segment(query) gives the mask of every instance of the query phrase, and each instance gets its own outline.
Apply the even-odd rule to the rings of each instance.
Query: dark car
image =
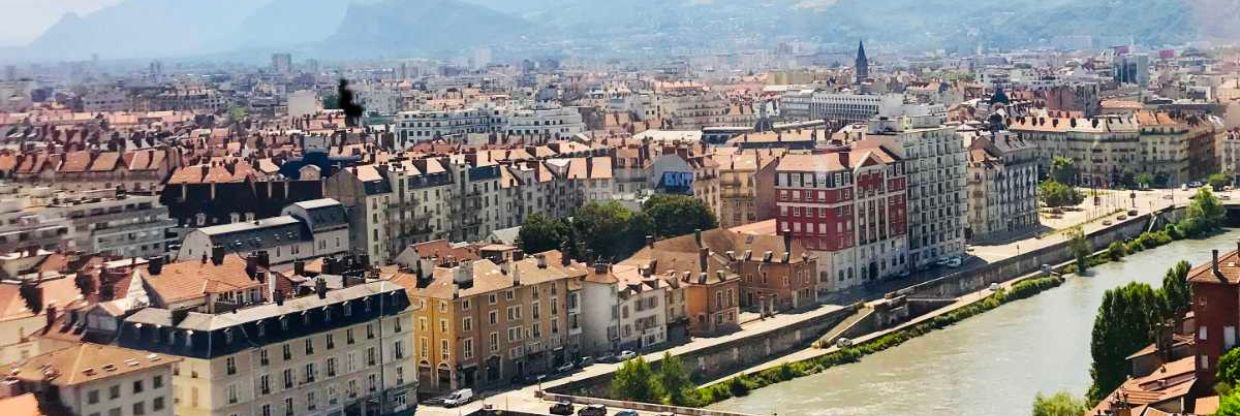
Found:
[[[577,411],[578,416],[606,416],[607,412],[606,407],[600,404],[591,404]]]
[[[570,402],[562,401],[554,404],[550,407],[549,412],[554,415],[572,415],[574,411],[573,405]]]

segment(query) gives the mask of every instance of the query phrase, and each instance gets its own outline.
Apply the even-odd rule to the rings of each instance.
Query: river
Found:
[[[900,346],[864,358],[859,362],[753,391],[750,395],[714,404],[710,408],[760,415],[883,416],[907,414],[954,416],[1029,415],[1033,398],[1039,392],[1052,393],[1063,389],[1081,396],[1089,387],[1090,339],[1094,316],[1106,290],[1134,281],[1146,282],[1158,288],[1167,269],[1181,259],[1197,265],[1210,260],[1212,248],[1225,252],[1235,249],[1240,230],[1233,230],[1210,239],[1182,241],[1131,256],[1123,261],[1096,267],[1088,277],[1071,276],[1064,285],[1025,300],[1017,301],[936,332],[911,340]]]

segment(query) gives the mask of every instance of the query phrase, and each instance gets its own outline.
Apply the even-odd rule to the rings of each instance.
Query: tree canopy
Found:
[[[1078,171],[1074,161],[1070,158],[1059,156],[1055,156],[1052,161],[1050,171],[1050,179],[1058,183],[1071,185],[1076,183]]]
[[[1185,234],[1191,237],[1199,237],[1215,230],[1222,226],[1227,212],[1219,200],[1208,187],[1201,187],[1193,197],[1187,208],[1185,219],[1180,223]]]
[[[1039,393],[1035,396],[1032,415],[1035,416],[1080,416],[1089,410],[1088,406],[1084,398],[1077,397],[1067,392],[1062,391],[1049,396]]]
[[[1042,182],[1038,187],[1038,198],[1048,207],[1056,207],[1073,206],[1079,204],[1084,200],[1084,196],[1074,188],[1052,179]]]
[[[1222,172],[1218,172],[1211,175],[1207,178],[1207,182],[1215,191],[1223,190],[1226,186],[1231,184],[1231,178],[1227,174]]]
[[[1088,395],[1091,400],[1100,400],[1116,388],[1126,379],[1129,367],[1126,357],[1150,344],[1153,340],[1154,331],[1158,324],[1167,318],[1169,314],[1163,306],[1162,296],[1146,283],[1131,282],[1127,285],[1109,290],[1105,293],[1094,322],[1091,344],[1091,353],[1093,361],[1090,371],[1093,382]]]
[[[592,202],[578,209],[572,219],[571,224],[575,236],[589,253],[577,253],[579,258],[590,259],[598,257],[611,261],[622,260],[640,249],[647,235],[651,235],[654,227],[652,220],[646,214],[632,212],[616,201]]]
[[[553,218],[541,213],[535,213],[527,217],[518,234],[518,245],[527,253],[537,253],[561,248],[564,243],[570,239],[571,230],[566,222]]]
[[[1240,416],[1240,393],[1233,392],[1220,399],[1219,408],[1215,414],[1215,416]]]
[[[657,397],[654,374],[649,365],[641,356],[624,362],[614,375],[612,379],[610,388],[613,397],[628,400],[650,403],[654,402]]]
[[[650,217],[653,221],[655,235],[662,237],[671,237],[689,234],[696,230],[705,230],[717,228],[716,218],[708,206],[698,199],[691,196],[679,195],[666,195],[660,194],[650,197],[643,205],[643,212]]]

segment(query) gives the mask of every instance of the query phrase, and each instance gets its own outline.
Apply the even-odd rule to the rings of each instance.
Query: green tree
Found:
[[[1207,178],[1207,182],[1215,191],[1219,191],[1223,190],[1226,186],[1231,184],[1231,179],[1228,174],[1222,172],[1218,172],[1211,175]]]
[[[535,213],[526,218],[518,234],[518,244],[522,250],[528,253],[538,253],[550,250],[560,249],[563,244],[570,239],[571,230],[564,221],[550,217],[541,213]]]
[[[1216,380],[1220,385],[1216,388],[1230,393],[1240,382],[1240,348],[1233,348],[1220,357],[1217,366]]]
[[[1215,416],[1240,416],[1240,392],[1232,392],[1221,399],[1219,406],[1219,408],[1215,414]]]
[[[1108,246],[1107,253],[1108,258],[1112,261],[1117,261],[1127,255],[1127,249],[1122,241],[1117,240],[1113,242]]]
[[[1213,230],[1222,225],[1226,211],[1219,200],[1208,187],[1201,187],[1193,197],[1187,208],[1185,223],[1186,233],[1191,236],[1197,236]]]
[[[1191,264],[1182,260],[1167,271],[1164,277],[1160,291],[1166,303],[1165,308],[1172,317],[1180,318],[1191,309],[1191,294],[1190,287],[1187,281],[1188,273],[1191,268]]]
[[[1133,282],[1127,285],[1109,290],[1105,293],[1094,322],[1091,343],[1091,353],[1093,360],[1090,371],[1093,382],[1088,393],[1088,398],[1094,401],[1100,400],[1119,386],[1127,378],[1129,367],[1126,357],[1152,343],[1154,326],[1163,318],[1160,297],[1148,284]]]
[[[691,196],[658,194],[651,197],[643,204],[643,212],[653,220],[655,234],[661,237],[672,237],[688,234],[698,229],[703,230],[717,228],[716,218],[709,208],[700,200]]]
[[[1135,175],[1135,181],[1139,187],[1144,188],[1148,188],[1154,184],[1154,177],[1151,173],[1143,172]]]
[[[1084,196],[1074,188],[1052,179],[1042,182],[1038,187],[1038,198],[1047,206],[1052,208],[1056,207],[1071,206],[1079,204],[1084,200]]]
[[[1093,252],[1092,246],[1080,225],[1066,230],[1065,233],[1069,240],[1068,246],[1075,258],[1077,270],[1077,274],[1084,274],[1089,267],[1088,258]]]
[[[1050,170],[1050,179],[1060,183],[1069,185],[1076,184],[1076,180],[1078,171],[1074,161],[1070,158],[1059,156],[1053,158]]]
[[[324,109],[340,109],[339,98],[337,95],[327,95],[322,98],[322,105]]]
[[[651,403],[657,399],[654,375],[649,364],[642,357],[626,360],[614,374],[610,388],[613,397],[620,399]]]
[[[1032,415],[1035,416],[1079,416],[1090,410],[1084,398],[1077,397],[1070,393],[1062,391],[1050,396],[1046,396],[1040,393],[1035,396]]]
[[[624,259],[641,248],[646,235],[652,234],[654,226],[650,217],[642,213],[635,213],[627,209],[617,201],[592,202],[578,209],[573,218],[571,225],[574,238],[588,250],[592,256],[599,257],[612,261]],[[579,253],[578,258],[587,258],[586,253]]]
[[[695,392],[692,381],[680,358],[665,352],[660,364],[657,374],[656,392],[658,397],[666,404],[681,406],[693,404],[691,398]]]

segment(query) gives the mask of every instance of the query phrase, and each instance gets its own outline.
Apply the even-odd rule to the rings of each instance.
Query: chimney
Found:
[[[521,280],[520,276],[519,265],[514,263],[512,266],[512,280],[514,286],[521,286]]]
[[[525,254],[523,250],[517,249],[512,252],[512,261],[515,262],[523,260],[525,258]]]
[[[653,235],[647,235],[645,236],[646,242],[646,246],[649,248],[653,249],[654,245],[655,239]]]
[[[261,268],[266,269],[270,268],[270,256],[268,251],[264,250],[256,251],[257,262],[257,266]]]
[[[702,230],[700,229],[695,229],[694,234],[694,238],[696,243],[698,247],[702,247],[703,246],[702,241]]]
[[[1220,271],[1219,264],[1219,250],[1215,249],[1212,252],[1212,270],[1215,277],[1221,280],[1225,280],[1223,276]]]
[[[327,292],[327,287],[326,280],[321,277],[316,280],[315,287],[316,293],[320,299],[325,299]]]
[[[305,262],[301,260],[296,260],[293,265],[294,269],[294,274],[300,276],[305,274]]]
[[[699,250],[699,265],[700,271],[705,272],[707,269],[707,262],[709,254],[709,249],[705,247],[701,247]]]
[[[791,252],[792,236],[790,229],[785,228],[783,231],[783,239],[785,251]]]
[[[602,274],[607,273],[608,269],[608,265],[604,263],[595,263],[594,266],[594,270],[595,274]]]
[[[257,254],[252,252],[246,255],[245,258],[246,265],[245,266],[245,272],[250,279],[255,279],[257,276],[258,267],[258,263]]]
[[[162,271],[164,260],[163,256],[152,256],[148,258],[148,270],[150,275],[159,275]]]
[[[212,264],[218,266],[222,264],[225,256],[224,249],[223,245],[216,245],[212,246],[211,260]]]
[[[537,267],[540,269],[544,269],[547,267],[546,258],[545,254],[540,254],[535,255]]]
[[[282,290],[278,289],[277,288],[274,292],[274,297],[273,295],[274,300],[277,305],[278,306],[282,306],[284,303],[284,295]]]
[[[56,305],[52,304],[48,304],[46,308],[46,328],[52,328],[55,322],[58,317]]]

